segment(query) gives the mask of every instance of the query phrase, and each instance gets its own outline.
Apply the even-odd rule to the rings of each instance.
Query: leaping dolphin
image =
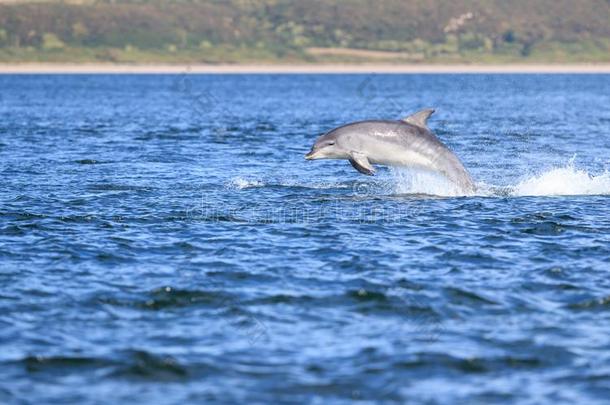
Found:
[[[464,193],[471,194],[475,191],[473,180],[457,156],[449,150],[427,126],[427,120],[434,113],[435,109],[424,109],[399,121],[385,120],[370,120],[351,123],[334,129],[321,136],[317,139],[310,152],[304,157],[308,160],[325,159],[348,159],[352,166],[361,173],[374,176],[375,170],[372,164],[380,164],[392,166],[401,166],[437,172],[442,174],[458,186]]]

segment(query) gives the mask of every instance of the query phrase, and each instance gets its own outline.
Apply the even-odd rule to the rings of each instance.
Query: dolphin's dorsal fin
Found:
[[[427,121],[429,118],[435,111],[434,109],[424,109],[413,114],[407,117],[402,119],[404,121],[410,124],[423,128],[427,128]]]

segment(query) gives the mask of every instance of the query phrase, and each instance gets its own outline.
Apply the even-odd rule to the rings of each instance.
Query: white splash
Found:
[[[610,194],[610,174],[607,170],[599,174],[592,174],[583,169],[576,168],[572,158],[566,166],[553,168],[533,175],[525,176],[515,185],[500,186],[481,182],[477,183],[476,196],[494,197],[503,196],[549,196],[572,195],[603,195]],[[393,188],[393,194],[422,194],[449,197],[465,195],[457,186],[440,174],[429,172],[420,172],[397,168],[391,168]]]
[[[610,174],[607,170],[598,175],[593,175],[585,170],[575,168],[572,161],[567,166],[551,169],[525,179],[519,182],[513,189],[511,195],[516,196],[545,196],[568,195],[597,195],[610,194]]]
[[[423,171],[419,171],[395,167],[390,169],[394,179],[394,194],[423,194],[449,197],[460,196],[465,196],[463,190],[444,176],[438,173]]]

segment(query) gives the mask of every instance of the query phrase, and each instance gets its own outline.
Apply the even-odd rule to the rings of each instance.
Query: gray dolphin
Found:
[[[399,121],[385,120],[371,120],[351,123],[334,129],[321,136],[317,139],[310,152],[304,157],[308,160],[325,159],[348,159],[352,166],[361,173],[374,176],[375,170],[372,164],[380,164],[392,166],[400,166],[439,172],[460,187],[463,192],[471,194],[475,191],[473,180],[457,156],[448,149],[430,130],[427,126],[427,120],[434,113],[435,109],[424,109]]]

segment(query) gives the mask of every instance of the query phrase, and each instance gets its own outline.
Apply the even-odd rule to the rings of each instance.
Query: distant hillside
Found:
[[[373,60],[391,62],[507,62],[511,61],[580,62],[610,61],[610,0],[540,0],[528,1],[506,0],[307,0],[101,1],[5,1],[0,1],[0,61],[121,62],[192,62],[196,63],[245,62],[364,62]]]

